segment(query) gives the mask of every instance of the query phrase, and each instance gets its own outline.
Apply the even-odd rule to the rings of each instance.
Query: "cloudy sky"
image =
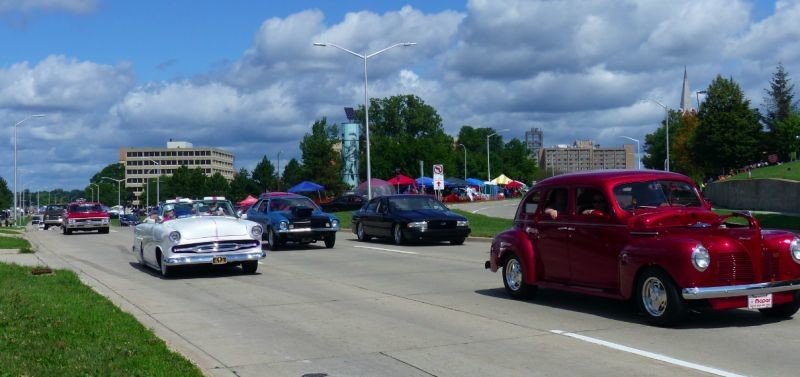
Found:
[[[364,0],[267,2],[239,0],[217,1],[0,0],[0,175],[13,187],[13,125],[31,114],[47,114],[44,118],[30,118],[18,128],[18,171],[20,185],[35,190],[49,188],[83,188],[99,169],[118,160],[119,147],[164,146],[168,138],[227,149],[236,154],[236,168],[252,169],[264,154],[274,162],[300,157],[299,142],[315,120],[345,121],[343,108],[363,104],[363,62],[333,47],[313,47],[314,42],[331,42],[360,53],[371,53],[398,42],[417,42],[416,46],[393,49],[369,59],[369,97],[415,94],[438,110],[448,133],[455,135],[463,125],[504,129],[503,139],[524,138],[525,129],[543,128],[546,145],[571,143],[576,139],[591,139],[602,145],[621,145],[625,136],[641,139],[663,120],[663,108],[641,99],[654,99],[677,109],[685,66],[692,92],[705,89],[717,73],[737,80],[754,106],[762,107],[765,88],[779,61],[795,79],[800,73],[800,1],[674,0],[568,0],[374,1]]]

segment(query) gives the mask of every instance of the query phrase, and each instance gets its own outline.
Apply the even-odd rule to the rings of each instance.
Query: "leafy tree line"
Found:
[[[676,110],[669,110],[670,165],[672,170],[691,176],[697,180],[729,173],[733,170],[767,160],[770,155],[777,155],[782,162],[794,158],[800,146],[800,118],[793,92],[794,87],[784,67],[779,64],[771,80],[764,99],[765,115],[761,114],[757,108],[753,108],[740,87],[732,78],[716,77],[705,90],[706,96],[697,112],[682,113]],[[644,166],[653,169],[663,169],[666,156],[666,120],[654,133],[646,135],[644,149],[647,154],[643,159]]]

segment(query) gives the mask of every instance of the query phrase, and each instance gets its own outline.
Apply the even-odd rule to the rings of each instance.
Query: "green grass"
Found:
[[[466,217],[469,221],[471,232],[470,236],[477,237],[494,237],[496,234],[508,229],[513,225],[513,220],[509,219],[496,218],[478,214],[474,214],[469,212],[457,209],[453,209],[454,212]]]
[[[342,211],[340,212],[331,212],[331,215],[332,214],[339,218],[340,222],[340,229],[342,229],[347,230],[351,228],[352,220],[352,216],[355,211]]]
[[[23,233],[19,230],[11,228],[0,228],[0,234],[20,234]]]
[[[144,327],[132,316],[123,312],[109,301],[81,283],[73,271],[57,270],[51,275],[32,275],[30,268],[0,263],[0,330],[0,376],[203,376],[198,368],[180,355],[169,350],[165,343]]]
[[[31,247],[30,243],[26,239],[22,238],[14,237],[6,237],[0,236],[0,249],[23,249],[25,248],[30,249]]]
[[[758,168],[752,170],[752,179],[775,178],[800,181],[800,161],[795,161],[793,162],[786,163],[779,165],[775,165],[766,167]],[[730,180],[748,180],[748,173],[744,172],[727,179]]]
[[[792,216],[788,215],[774,214],[753,213],[754,216],[758,221],[762,228],[780,229],[796,231],[800,231],[800,217]],[[728,214],[736,211],[720,209],[715,209],[714,212],[721,215]],[[740,217],[732,218],[732,222],[741,224],[744,223],[744,219]]]

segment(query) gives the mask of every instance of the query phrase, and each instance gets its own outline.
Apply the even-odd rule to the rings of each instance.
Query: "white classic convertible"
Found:
[[[216,265],[239,264],[245,273],[251,274],[257,271],[259,260],[266,257],[266,252],[261,249],[261,240],[263,229],[258,223],[237,218],[229,202],[221,197],[209,197],[202,200],[181,199],[168,201],[161,205],[158,217],[154,214],[135,227],[133,250],[141,264],[159,270],[164,277],[169,276],[176,266],[201,264]]]

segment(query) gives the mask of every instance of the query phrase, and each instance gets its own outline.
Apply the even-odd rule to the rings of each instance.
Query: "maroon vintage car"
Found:
[[[650,323],[662,326],[671,325],[683,319],[689,309],[714,309],[753,308],[770,317],[791,317],[800,307],[800,239],[791,232],[761,229],[757,221],[746,212],[720,216],[712,212],[693,182],[685,176],[674,173],[644,170],[612,170],[567,174],[543,180],[530,190],[518,207],[513,228],[496,235],[491,244],[490,259],[484,266],[494,272],[502,268],[504,286],[511,297],[519,299],[531,295],[538,287],[564,290],[619,299],[634,299]]]

